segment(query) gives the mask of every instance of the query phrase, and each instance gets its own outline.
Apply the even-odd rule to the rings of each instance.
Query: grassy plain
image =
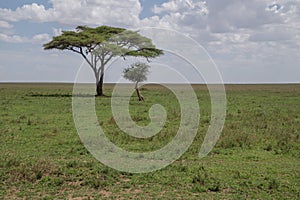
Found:
[[[171,165],[161,170],[145,174],[135,174],[120,172],[107,167],[96,160],[84,147],[77,134],[72,115],[72,84],[0,84],[0,199],[154,199],[300,199],[300,85],[226,85],[228,106],[226,122],[221,136],[215,148],[207,157],[200,159],[198,153],[210,122],[210,98],[206,87],[201,85],[194,85],[198,98],[201,111],[201,118],[198,133],[192,145],[182,157]],[[180,110],[175,96],[165,88],[153,85],[142,87],[142,93],[146,100],[142,103],[137,101],[136,95],[132,97],[130,104],[130,110],[132,117],[138,124],[143,125],[149,122],[148,111],[152,104],[161,104],[168,110],[168,120],[163,130],[157,135],[149,139],[136,139],[122,133],[117,127],[112,117],[109,97],[96,98],[96,106],[99,122],[110,139],[120,147],[133,151],[149,151],[160,148],[169,142],[176,133],[180,120]],[[105,85],[105,93],[109,96],[112,90],[112,85]]]

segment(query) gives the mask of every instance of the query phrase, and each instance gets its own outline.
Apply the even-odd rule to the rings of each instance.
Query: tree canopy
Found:
[[[133,82],[142,82],[147,80],[147,74],[148,76],[150,66],[148,64],[140,62],[136,62],[138,63],[134,63],[129,67],[124,69],[123,74],[124,78]]]

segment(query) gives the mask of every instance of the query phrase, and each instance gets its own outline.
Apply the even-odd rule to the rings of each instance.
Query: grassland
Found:
[[[214,149],[207,157],[200,159],[198,153],[210,121],[210,99],[206,86],[194,85],[198,97],[201,110],[201,119],[198,133],[195,140],[187,152],[178,160],[171,165],[161,170],[146,174],[133,174],[116,171],[101,164],[85,149],[78,136],[73,122],[71,105],[72,89],[72,84],[0,84],[0,199],[150,199],[300,199],[300,85],[226,85],[228,103],[226,123],[220,139]],[[146,100],[144,103],[138,102],[136,96],[132,97],[130,104],[130,111],[134,120],[141,125],[149,123],[148,110],[152,104],[161,103],[168,110],[168,120],[163,130],[157,135],[149,139],[139,140],[124,134],[118,129],[112,117],[109,97],[97,98],[96,105],[98,118],[108,137],[120,147],[133,151],[149,151],[160,148],[169,142],[175,134],[179,124],[180,114],[178,103],[171,92],[164,88],[152,85],[143,87],[142,93]],[[112,86],[106,84],[105,93],[109,96],[112,90]]]

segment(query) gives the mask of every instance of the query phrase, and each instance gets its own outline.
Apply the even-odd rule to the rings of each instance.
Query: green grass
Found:
[[[73,120],[71,103],[72,91],[72,84],[0,84],[0,199],[89,199],[125,199],[129,198],[140,199],[288,199],[300,199],[300,114],[299,110],[300,94],[300,85],[226,85],[228,103],[226,123],[220,139],[214,149],[207,157],[201,159],[197,156],[210,121],[210,99],[206,86],[194,86],[200,103],[201,113],[201,119],[198,132],[194,142],[189,149],[181,158],[162,170],[146,174],[133,174],[116,171],[105,166],[92,157],[82,144],[77,134]],[[142,93],[147,101],[138,103],[136,95],[131,98],[130,109],[133,118],[140,126],[149,123],[148,111],[152,104],[162,104],[168,112],[168,120],[163,130],[154,137],[147,139],[136,139],[122,133],[117,127],[111,114],[109,97],[97,98],[96,105],[98,118],[107,135],[114,143],[123,148],[132,151],[151,151],[162,147],[169,142],[176,133],[180,120],[180,111],[177,100],[172,93],[166,89],[155,85],[142,87]],[[112,85],[106,85],[105,92],[109,96],[112,90]]]

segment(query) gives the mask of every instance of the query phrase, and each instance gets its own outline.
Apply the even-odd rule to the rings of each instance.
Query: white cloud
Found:
[[[293,37],[297,35],[297,32],[296,32],[290,28],[283,25],[279,25],[281,26],[274,26],[266,27],[259,29],[253,33],[249,39],[251,41],[258,42],[277,41],[287,41],[292,40],[295,38]]]
[[[57,36],[62,34],[62,30],[60,27],[59,29],[53,28],[53,32],[54,36]]]
[[[29,38],[17,35],[9,35],[1,33],[0,34],[0,41],[2,41],[10,43],[28,43],[41,44],[50,40],[51,39],[49,35],[50,34],[38,34],[34,36],[31,38]]]
[[[81,24],[91,25],[108,24],[116,25],[121,26],[126,26],[138,23],[139,19],[138,17],[142,9],[139,0],[125,0],[120,3],[119,1],[101,0],[50,0],[53,7],[46,9],[43,5],[39,5],[35,3],[29,5],[25,5],[14,10],[0,8],[0,19],[8,21],[16,21],[27,20],[35,22],[58,22],[62,24],[76,25]]]
[[[275,2],[267,0],[255,0],[251,1],[229,0],[220,1],[220,0],[199,1],[193,0],[171,0],[159,6],[154,6],[153,11],[161,16],[143,20],[145,24],[153,22],[160,25],[164,22],[164,25],[169,28],[173,28],[179,31],[188,33],[199,42],[213,52],[221,54],[229,54],[239,60],[241,55],[245,58],[254,57],[262,48],[266,48],[265,56],[268,57],[274,49],[260,43],[264,42],[270,45],[272,41],[277,48],[285,46],[286,53],[293,46],[299,46],[299,41],[300,35],[299,31],[300,23],[300,1],[289,1],[279,0]],[[200,7],[203,12],[196,12]]]
[[[283,7],[283,6],[277,3],[274,3],[270,5],[265,9],[268,11],[270,11],[276,13],[280,12],[280,11]]]
[[[168,22],[175,28],[179,28],[184,30],[193,28],[195,32],[200,29],[207,30],[213,33],[219,33],[234,32],[240,29],[246,29],[255,30],[263,26],[271,24],[278,25],[287,23],[287,21],[295,23],[300,20],[300,12],[298,12],[299,6],[300,6],[299,1],[283,1],[274,3],[274,2],[267,0],[254,0],[250,1],[230,0],[226,0],[222,1],[218,0],[201,1],[197,0],[169,0],[169,1],[159,6],[155,5],[153,9],[153,13],[161,15],[160,22],[163,21]]]
[[[209,28],[213,32],[219,33],[226,32],[231,32],[237,29],[255,29],[263,25],[270,24],[279,24],[283,23],[284,19],[280,13],[269,12],[265,10],[269,5],[270,2],[265,0],[240,1],[239,0],[223,1],[221,2],[217,0],[211,0],[207,2],[208,8],[210,11],[208,23]]]
[[[199,13],[197,14],[204,15],[208,14],[208,10],[205,1],[201,1],[183,0],[172,0],[164,3],[160,6],[155,5],[152,11],[157,14],[165,12],[180,12],[195,11]]]
[[[205,32],[207,28],[207,17],[209,13],[209,10],[207,6],[205,1],[191,0],[171,0],[168,2],[164,3],[160,6],[156,5],[153,7],[152,11],[157,14],[161,15],[143,19],[140,23],[141,26],[157,26],[166,28],[170,28],[174,29],[178,31],[194,34],[201,32]]]
[[[12,9],[0,8],[0,19],[4,19],[4,20],[16,22],[16,21],[25,20],[29,20],[41,22],[47,21],[51,16],[51,12],[47,12],[44,6],[43,5],[39,5],[35,3],[34,3],[30,5],[23,5],[22,7],[18,7],[15,11],[10,10]]]
[[[25,37],[23,37],[15,35],[8,35],[0,33],[0,40],[11,43],[23,43],[28,41],[29,40]]]
[[[0,28],[10,29],[13,28],[13,25],[12,25],[5,21],[1,21],[0,19]]]
[[[50,41],[51,38],[50,38],[49,34],[38,34],[34,36],[33,36],[31,40],[32,43],[37,43],[39,44],[44,43]]]
[[[178,3],[177,5],[175,1],[172,1],[164,3],[160,6],[155,5],[153,9],[153,12],[157,14],[164,12],[164,11],[175,12],[179,10],[179,6]]]

